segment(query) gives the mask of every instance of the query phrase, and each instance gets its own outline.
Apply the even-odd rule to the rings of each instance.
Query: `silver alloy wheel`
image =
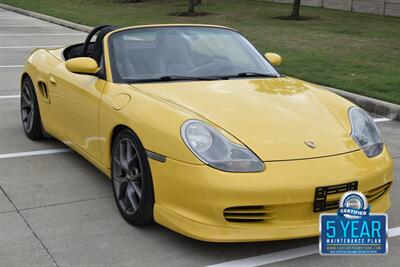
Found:
[[[33,91],[32,85],[30,84],[28,80],[24,80],[23,87],[21,91],[21,114],[24,130],[29,133],[32,130],[34,118],[35,109],[34,104],[34,99],[31,94]]]
[[[141,160],[138,154],[138,151],[133,142],[128,138],[124,138],[119,141],[113,157],[113,181],[116,198],[121,209],[128,215],[133,215],[139,207],[142,197],[143,189],[142,184],[143,186],[143,170]]]

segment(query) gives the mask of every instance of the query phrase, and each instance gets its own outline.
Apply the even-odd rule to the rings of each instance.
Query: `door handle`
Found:
[[[49,80],[51,84],[55,86],[57,84],[56,79],[52,76],[50,76]]]

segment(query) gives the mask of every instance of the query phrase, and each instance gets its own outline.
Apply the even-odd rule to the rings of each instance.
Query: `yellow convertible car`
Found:
[[[390,206],[389,189],[393,179],[393,166],[392,159],[375,124],[366,112],[345,99],[315,85],[282,75],[273,67],[283,61],[279,55],[272,53],[262,54],[237,31],[225,27],[206,25],[151,25],[120,28],[109,26],[97,26],[87,37],[85,42],[58,49],[38,49],[28,57],[21,80],[21,117],[24,131],[30,139],[37,140],[49,135],[60,140],[80,154],[111,178],[116,204],[123,217],[131,224],[143,225],[155,222],[194,239],[223,242],[255,241],[298,238],[319,235],[319,213],[336,210],[341,195],[348,190],[359,190],[365,194],[373,212],[385,212]]]

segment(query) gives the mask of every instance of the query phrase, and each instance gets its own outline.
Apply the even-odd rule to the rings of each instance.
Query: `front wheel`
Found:
[[[115,201],[122,216],[130,223],[134,225],[144,225],[153,223],[153,216],[154,196],[152,179],[150,169],[145,150],[136,135],[131,130],[127,129],[120,132],[115,139],[112,150],[112,183]]]
[[[38,103],[33,83],[29,76],[25,76],[21,83],[20,108],[21,114],[21,118],[24,131],[28,138],[32,140],[39,140],[45,138],[44,132],[42,126]]]

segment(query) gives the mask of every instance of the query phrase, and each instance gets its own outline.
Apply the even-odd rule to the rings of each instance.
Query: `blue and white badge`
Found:
[[[338,212],[338,215],[350,219],[358,219],[362,217],[370,215],[369,214],[369,207],[367,203],[367,200],[363,193],[355,191],[350,191],[345,193],[342,197],[340,201]]]
[[[343,194],[339,204],[339,208],[336,214],[320,214],[320,255],[358,255],[387,254],[388,246],[387,237],[388,227],[386,214],[370,214],[370,209],[366,197],[361,192],[355,191],[350,191]]]

